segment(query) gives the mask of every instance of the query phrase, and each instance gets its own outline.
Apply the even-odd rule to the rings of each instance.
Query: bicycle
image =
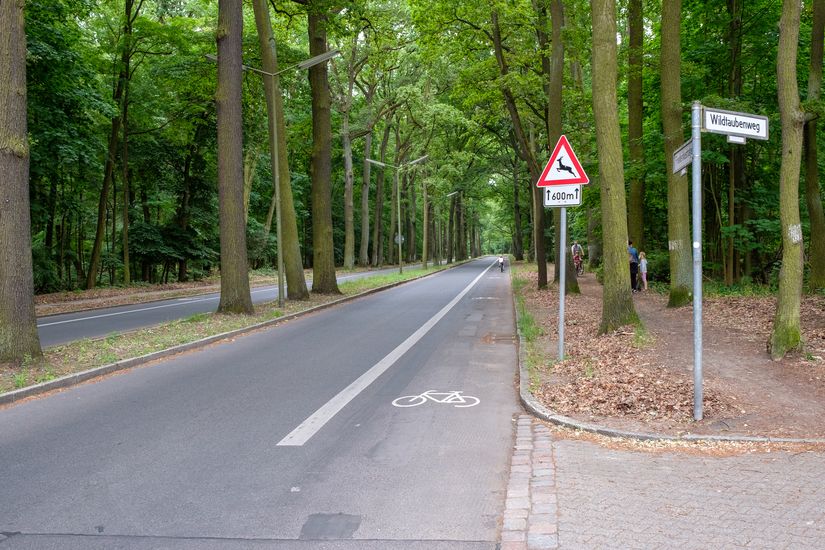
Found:
[[[480,399],[473,396],[464,396],[462,391],[454,391],[440,392],[436,390],[429,390],[421,394],[404,396],[394,399],[392,404],[397,407],[406,408],[421,405],[429,401],[441,404],[452,404],[457,408],[464,408],[474,406],[480,404]]]
[[[583,262],[581,256],[577,255],[573,257],[573,259],[577,276],[582,276],[584,273],[584,269]]]

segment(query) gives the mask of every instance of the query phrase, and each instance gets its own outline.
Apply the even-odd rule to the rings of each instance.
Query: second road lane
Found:
[[[219,292],[201,295],[158,301],[40,317],[37,324],[42,347],[49,347],[83,339],[103,337],[113,333],[121,333],[189,317],[200,313],[213,312],[217,309],[220,297]],[[251,289],[253,303],[261,303],[278,299],[278,285]],[[339,282],[378,274],[396,272],[396,267],[378,270],[355,273],[337,277]]]

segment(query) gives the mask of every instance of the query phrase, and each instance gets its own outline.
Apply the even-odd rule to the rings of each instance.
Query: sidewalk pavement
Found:
[[[501,550],[574,549],[726,549],[749,548],[772,549],[825,549],[825,491],[825,456],[819,452],[758,452],[728,456],[669,451],[647,452],[610,448],[587,441],[556,437],[542,421],[527,414],[519,416],[501,535]]]

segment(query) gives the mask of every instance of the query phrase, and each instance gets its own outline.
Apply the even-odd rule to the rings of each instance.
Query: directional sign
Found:
[[[582,201],[582,185],[553,185],[544,187],[544,207],[563,207],[580,205]]]
[[[559,185],[582,184],[589,184],[589,179],[572,149],[565,135],[561,135],[549,160],[536,185],[542,187]]]
[[[672,173],[676,174],[691,164],[693,156],[692,151],[693,139],[689,140],[681,146],[672,155],[673,163]]]
[[[708,132],[764,140],[768,140],[768,118],[763,116],[703,107],[702,128]]]

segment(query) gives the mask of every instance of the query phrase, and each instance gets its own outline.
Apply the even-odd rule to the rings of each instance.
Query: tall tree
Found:
[[[771,355],[774,359],[781,359],[788,351],[801,346],[800,306],[803,277],[803,237],[799,211],[799,174],[802,150],[804,115],[800,107],[796,69],[801,7],[801,0],[783,0],[777,60],[777,85],[782,133],[782,162],[780,172],[780,218],[782,233],[782,263],[779,276],[779,289],[773,329],[769,344]]]
[[[3,198],[0,202],[0,360],[23,360],[26,356],[37,357],[42,355],[35,317],[29,193],[29,150],[27,126],[26,43],[23,1],[0,1],[0,80],[3,84],[0,88],[0,187],[3,191]]]
[[[593,106],[598,150],[604,244],[604,282],[602,319],[599,332],[606,333],[626,324],[639,322],[631,297],[629,266],[627,247],[628,235],[622,149],[619,127],[616,86],[617,75],[616,16],[615,0],[591,0],[591,11],[593,34]]]
[[[376,172],[376,191],[374,209],[373,239],[372,266],[378,266],[383,265],[384,261],[384,249],[383,222],[385,170],[380,164]],[[387,117],[384,127],[382,139],[379,149],[379,161],[383,164],[386,158],[386,152],[392,128],[391,120],[392,112]]]
[[[253,312],[249,280],[243,201],[243,147],[241,86],[243,74],[242,63],[242,35],[243,25],[242,0],[219,0],[219,11],[217,37],[218,65],[218,82],[216,96],[217,111],[218,153],[217,167],[219,200],[221,291],[218,311],[222,313],[238,313],[249,314]]]
[[[302,265],[297,226],[297,218],[294,205],[287,151],[286,126],[278,70],[277,50],[268,7],[266,0],[253,0],[254,11],[262,58],[263,70],[275,76],[264,79],[267,101],[267,113],[270,120],[269,131],[271,168],[273,177],[277,170],[281,221],[281,249],[277,254],[282,254],[286,281],[287,297],[292,300],[308,299],[309,294]],[[275,209],[271,207],[265,225],[268,233],[272,220],[272,214]],[[273,187],[273,202],[276,194]],[[275,125],[271,124],[273,116]],[[277,139],[272,134],[277,133]]]
[[[629,41],[628,56],[628,139],[630,158],[630,188],[628,226],[630,238],[639,249],[643,248],[644,234],[644,204],[645,186],[643,130],[643,48],[644,26],[642,0],[628,0],[628,37]]]
[[[806,122],[804,130],[806,199],[810,223],[809,276],[809,286],[811,290],[825,289],[825,216],[820,188],[817,158],[817,117],[812,117]],[[823,37],[825,29],[825,0],[814,0],[813,5],[813,19],[811,33],[811,52],[807,101],[812,102],[819,101],[821,97],[823,62]]]
[[[335,270],[332,219],[331,168],[332,131],[331,126],[331,102],[327,64],[321,63],[309,68],[309,77],[312,99],[312,115],[313,141],[310,171],[311,179],[313,261],[313,277],[312,292],[325,294],[339,294]],[[308,28],[310,57],[318,56],[327,52],[327,18],[328,8],[323,1],[304,0],[295,0],[306,5],[308,10]]]
[[[538,276],[537,287],[542,288],[547,287],[547,259],[545,249],[544,227],[545,227],[542,190],[535,186],[541,174],[535,152],[525,131],[512,89],[508,83],[509,65],[505,56],[505,51],[500,28],[498,11],[494,8],[491,13],[491,37],[501,79],[501,92],[504,97],[506,107],[511,119],[520,154],[528,166],[533,194],[533,234],[536,260],[538,269]]]
[[[131,56],[134,52],[132,40],[133,27],[143,5],[143,0],[124,0],[124,15],[120,45],[120,54],[117,79],[114,89],[112,98],[118,109],[110,122],[110,132],[104,172],[104,179],[99,198],[95,239],[93,244],[86,281],[86,288],[90,289],[96,285],[106,227],[106,214],[110,188],[113,184],[115,165],[119,143],[118,138],[123,120],[122,117],[125,112],[124,99],[131,74],[129,68]]]
[[[744,148],[732,143],[728,149],[729,162],[728,213],[729,237],[726,257],[724,262],[725,270],[725,283],[730,285],[741,278],[740,253],[737,249],[734,229],[738,224],[746,225],[749,217],[749,208],[742,198],[737,199],[737,188],[742,195],[747,185],[747,176],[745,172],[745,159]],[[744,79],[742,55],[744,22],[744,0],[727,0],[727,12],[729,17],[728,32],[726,39],[728,46],[729,67],[727,83],[728,97],[737,99],[741,97]],[[750,251],[744,251],[745,261],[745,273],[750,274]]]
[[[661,18],[661,105],[667,180],[669,261],[671,281],[668,306],[679,307],[688,303],[691,299],[692,277],[692,263],[690,243],[690,237],[688,187],[686,175],[672,174],[672,155],[683,143],[681,91],[681,42],[680,38],[681,0],[671,0],[663,3]]]
[[[352,147],[351,118],[355,96],[354,95],[358,74],[369,58],[359,50],[359,37],[360,31],[352,36],[340,63],[332,63],[337,88],[334,97],[337,109],[341,115],[341,127],[340,131],[344,162],[344,249],[343,268],[352,269],[355,264],[354,188],[353,153]]]

